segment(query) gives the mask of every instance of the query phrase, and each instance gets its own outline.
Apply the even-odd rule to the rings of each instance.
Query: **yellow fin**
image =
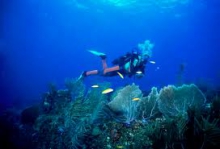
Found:
[[[112,88],[109,88],[104,90],[103,89],[102,94],[107,94],[114,91],[113,90]]]
[[[118,75],[123,79],[124,79],[124,76],[119,72],[117,72]]]
[[[136,101],[140,100],[140,98],[136,98],[138,97],[134,98],[131,100]]]
[[[98,88],[100,86],[98,85],[93,85],[90,87],[94,88]]]

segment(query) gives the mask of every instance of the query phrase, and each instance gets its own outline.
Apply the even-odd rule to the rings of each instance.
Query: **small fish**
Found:
[[[158,71],[160,68],[161,67],[156,67],[155,71]]]
[[[211,108],[212,104],[210,103],[208,103],[204,106],[207,108]]]
[[[44,103],[44,106],[50,106],[50,103],[46,101],[44,101],[43,105]]]
[[[123,79],[124,79],[124,76],[119,72],[117,72],[118,75]]]
[[[98,88],[100,86],[98,85],[93,85],[90,87],[94,88]]]
[[[117,148],[120,149],[125,148],[122,146],[118,145]]]
[[[103,89],[102,94],[107,94],[114,91],[113,90],[112,88],[109,88],[104,90]]]
[[[137,101],[141,99],[137,97],[132,99],[133,101]]]
[[[156,64],[156,62],[154,61],[148,61],[152,64]]]
[[[142,71],[138,71],[135,73],[139,74],[142,74]]]

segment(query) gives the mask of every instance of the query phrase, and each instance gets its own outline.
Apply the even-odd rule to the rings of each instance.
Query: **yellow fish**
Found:
[[[100,86],[98,85],[93,85],[90,87],[94,88],[98,88]]]
[[[109,88],[104,90],[103,89],[102,94],[106,94],[112,92],[114,90],[111,88]]]
[[[118,149],[121,149],[125,147],[122,146],[117,146]]]
[[[117,72],[119,76],[123,79],[124,79],[124,76],[119,72]]]
[[[134,98],[131,100],[136,101],[140,100],[140,98]]]

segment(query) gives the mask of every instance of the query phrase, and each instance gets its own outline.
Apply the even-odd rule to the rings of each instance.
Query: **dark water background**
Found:
[[[112,60],[129,51],[139,43],[147,39],[151,40],[155,45],[152,58],[157,64],[147,64],[146,75],[142,80],[126,79],[123,80],[118,77],[111,78],[91,77],[85,80],[85,83],[89,85],[97,82],[106,81],[110,81],[115,88],[124,85],[134,82],[139,85],[143,90],[147,90],[154,86],[159,87],[170,84],[177,84],[180,67],[184,68],[183,75],[183,79],[185,83],[207,84],[211,87],[219,86],[220,82],[220,61],[219,57],[220,41],[220,2],[217,0],[184,0],[176,1],[160,0],[158,4],[151,0],[138,0],[134,4],[123,6],[116,5],[113,0],[89,0],[85,1],[67,0],[1,0],[0,4],[0,106],[1,110],[7,107],[17,106],[18,107],[27,105],[39,101],[43,92],[47,91],[48,83],[53,82],[60,88],[64,88],[65,78],[73,78],[79,76],[82,71],[101,68],[100,59],[88,52],[87,49],[94,48],[108,55],[108,61],[110,66]]]

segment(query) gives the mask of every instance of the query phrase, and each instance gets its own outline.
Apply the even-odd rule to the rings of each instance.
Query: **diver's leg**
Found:
[[[86,71],[85,74],[87,76],[91,75],[95,75],[98,74],[98,70],[94,70],[90,71]]]
[[[94,75],[98,74],[98,70],[93,70],[91,71],[85,71],[78,77],[77,81],[81,80],[81,81],[86,77],[90,75]]]
[[[106,58],[104,59],[102,59],[102,66],[103,70],[107,68],[107,65]]]
[[[119,65],[108,68],[104,69],[103,73],[104,75],[109,72],[117,71],[121,68],[118,66]]]

